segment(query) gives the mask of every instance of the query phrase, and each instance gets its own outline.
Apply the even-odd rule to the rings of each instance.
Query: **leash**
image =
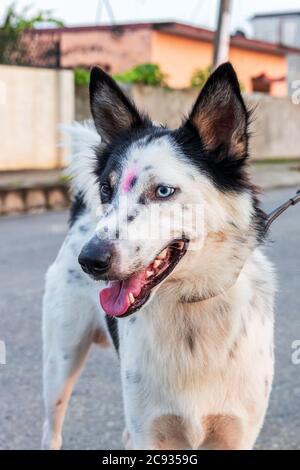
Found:
[[[266,231],[267,232],[273,222],[284,212],[290,207],[296,205],[299,201],[300,203],[300,190],[298,190],[295,196],[284,203],[277,208],[275,209],[267,216]]]
[[[299,201],[300,203],[300,189],[299,189],[294,197],[289,199],[289,200],[282,204],[267,215],[266,221],[265,234],[268,231],[272,223],[282,214],[290,207],[296,205]],[[198,297],[196,293],[196,295],[193,295],[189,298],[182,297],[181,299],[181,303],[184,304],[190,304],[194,303],[201,302],[204,300],[208,300],[212,297],[202,297],[204,296]],[[213,296],[214,297],[218,296],[220,294],[217,294]]]

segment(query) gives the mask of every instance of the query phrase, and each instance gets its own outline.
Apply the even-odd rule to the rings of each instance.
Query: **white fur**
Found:
[[[72,190],[74,194],[78,193],[80,191],[83,195],[86,203],[95,216],[100,205],[98,190],[96,183],[96,176],[94,172],[96,164],[95,147],[99,147],[101,143],[101,139],[92,121],[86,121],[82,123],[75,122],[71,125],[67,126],[61,126],[61,130],[72,138],[72,156],[70,164],[65,172],[68,177],[70,177]]]
[[[179,417],[182,423],[181,433],[190,448],[199,448],[205,445],[206,432],[205,419],[209,416],[230,418],[230,427],[224,428],[221,443],[214,444],[214,448],[252,449],[262,425],[268,403],[273,375],[273,308],[274,286],[272,267],[260,249],[256,247],[255,232],[251,224],[252,208],[250,194],[221,194],[208,179],[186,163],[166,137],[144,149],[136,148],[128,155],[124,169],[151,164],[155,170],[151,177],[158,184],[162,182],[182,186],[177,202],[181,204],[203,201],[205,222],[202,233],[197,234],[191,245],[201,236],[201,247],[188,252],[170,276],[158,287],[145,307],[132,316],[118,320],[120,340],[120,359],[126,424],[125,447],[137,449],[167,449],[174,444],[174,428],[171,424],[163,436],[160,425],[155,424],[164,416]],[[60,448],[62,424],[69,397],[91,343],[107,328],[98,301],[98,294],[101,287],[82,272],[77,262],[77,257],[83,245],[96,232],[105,237],[103,226],[109,227],[108,237],[115,227],[112,216],[104,213],[99,222],[94,219],[94,202],[98,200],[95,183],[89,179],[93,156],[89,139],[96,143],[95,130],[75,127],[78,139],[77,163],[71,163],[74,189],[84,191],[89,207],[71,229],[54,263],[47,273],[43,326],[44,348],[44,390],[46,413],[43,440],[44,448]],[[148,264],[162,248],[163,240],[144,242],[138,255],[135,250],[138,240],[121,240],[115,242],[120,261],[114,269],[124,275]],[[139,195],[148,184],[150,175],[145,172],[128,198],[129,211],[135,209]],[[130,230],[147,222],[148,210],[146,206],[132,223]],[[189,298],[195,293],[208,299],[200,302],[182,304],[182,297]]]

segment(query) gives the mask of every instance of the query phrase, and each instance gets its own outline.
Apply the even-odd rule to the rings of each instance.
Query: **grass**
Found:
[[[278,164],[295,164],[300,163],[300,156],[297,158],[287,158],[283,157],[273,158],[264,157],[266,158],[254,159],[252,161],[252,163],[256,165]]]
[[[59,179],[60,182],[65,184],[69,184],[71,180],[71,177],[67,175],[64,174],[60,176]]]

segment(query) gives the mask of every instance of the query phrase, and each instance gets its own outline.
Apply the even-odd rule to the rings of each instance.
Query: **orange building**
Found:
[[[213,53],[213,43],[214,35],[213,31],[175,22],[161,22],[159,23],[144,23],[134,24],[69,27],[38,30],[28,32],[31,41],[54,41],[59,45],[60,55],[60,66],[65,67],[89,67],[94,64],[98,64],[111,73],[119,73],[141,63],[151,62],[159,64],[163,72],[167,74],[167,81],[170,86],[176,88],[188,87],[193,73],[197,69],[202,69],[211,65]],[[260,78],[268,84],[267,88],[272,95],[283,96],[287,94],[287,55],[291,53],[300,55],[300,49],[290,48],[268,42],[249,39],[241,35],[231,36],[229,59],[236,69],[240,80],[246,92],[252,92]]]

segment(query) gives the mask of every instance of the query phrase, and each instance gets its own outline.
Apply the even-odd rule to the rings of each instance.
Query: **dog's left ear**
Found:
[[[211,75],[200,93],[187,121],[184,126],[191,126],[197,130],[201,139],[204,149],[211,151],[220,151],[223,156],[228,155],[237,158],[244,158],[247,151],[247,145],[248,137],[247,133],[248,121],[248,113],[240,91],[238,80],[235,71],[230,63],[226,63],[222,65]]]

